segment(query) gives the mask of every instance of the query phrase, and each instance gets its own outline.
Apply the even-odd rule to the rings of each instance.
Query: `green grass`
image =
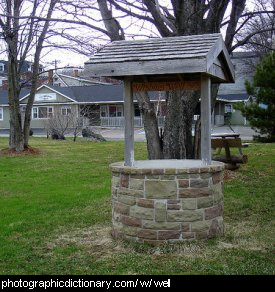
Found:
[[[251,146],[245,150],[249,157],[249,163],[236,172],[235,178],[225,183],[225,236],[218,239],[157,247],[113,240],[110,236],[111,225],[110,172],[108,167],[110,163],[123,160],[123,142],[94,143],[79,139],[75,144],[71,141],[53,141],[42,138],[31,138],[31,145],[41,150],[43,154],[35,156],[0,157],[0,274],[274,274],[274,238],[275,144],[259,144]],[[145,143],[136,143],[136,155],[138,159],[146,159]],[[0,138],[0,148],[6,148],[9,141],[5,138]]]

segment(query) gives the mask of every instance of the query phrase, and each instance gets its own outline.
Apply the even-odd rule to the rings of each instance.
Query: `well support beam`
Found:
[[[207,76],[202,75],[201,80],[201,158],[203,162],[203,164],[208,165],[212,164],[211,163],[211,79]]]
[[[124,114],[125,124],[124,122],[125,128],[124,127],[125,134],[125,166],[133,166],[134,162],[134,108],[133,97],[132,82],[130,78],[125,78],[124,83]]]

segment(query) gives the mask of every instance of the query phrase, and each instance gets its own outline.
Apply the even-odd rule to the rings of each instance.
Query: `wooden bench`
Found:
[[[226,168],[230,169],[234,169],[238,167],[237,164],[243,163],[247,163],[248,159],[247,155],[244,155],[242,151],[242,142],[240,137],[239,139],[239,135],[230,135],[230,136],[223,134],[225,135],[221,135],[221,138],[217,138],[211,139],[211,145],[212,149],[218,149],[218,151],[215,156],[214,154],[213,160],[223,162],[227,164],[229,164]],[[231,155],[230,148],[238,148],[239,150],[239,155]],[[223,147],[225,150],[225,156],[221,156],[220,154]]]

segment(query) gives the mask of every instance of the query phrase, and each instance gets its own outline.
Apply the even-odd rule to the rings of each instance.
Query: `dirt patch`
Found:
[[[109,258],[117,254],[148,254],[149,256],[156,257],[166,255],[176,256],[183,255],[187,257],[193,257],[204,256],[205,241],[197,242],[175,243],[169,243],[158,246],[143,245],[143,244],[114,239],[111,235],[111,226],[97,225],[89,228],[78,229],[71,232],[58,235],[55,239],[48,243],[46,249],[50,253],[57,247],[65,247],[70,245],[74,245],[85,249],[90,254],[97,257]]]
[[[8,149],[8,148],[0,150],[0,156],[18,156],[33,156],[40,155],[42,151],[37,148],[34,148],[30,147],[26,149],[25,149],[21,152],[17,152],[13,149]]]
[[[237,170],[234,171],[225,169],[224,172],[224,181],[229,181],[237,178],[241,175],[240,174]]]
[[[116,255],[121,254],[146,254],[151,257],[168,256],[182,256],[188,258],[210,258],[219,254],[225,250],[232,249],[238,249],[258,251],[267,251],[271,249],[270,244],[266,241],[254,235],[259,233],[260,226],[252,222],[248,221],[247,222],[225,223],[225,235],[209,242],[208,240],[194,241],[179,243],[168,243],[158,246],[150,246],[142,244],[113,239],[111,235],[111,226],[101,225],[95,225],[88,228],[78,229],[62,234],[61,232],[46,245],[47,253],[52,254],[53,250],[58,247],[75,246],[85,249],[87,253],[98,258],[111,258]]]
[[[108,257],[112,255],[117,252],[125,252],[126,250],[123,243],[120,241],[114,240],[111,235],[111,226],[97,225],[89,228],[77,229],[71,232],[63,234],[58,235],[56,239],[55,239],[47,245],[47,249],[50,250],[54,249],[55,247],[62,246],[75,245],[81,247],[85,247],[90,254],[96,255],[100,257]]]

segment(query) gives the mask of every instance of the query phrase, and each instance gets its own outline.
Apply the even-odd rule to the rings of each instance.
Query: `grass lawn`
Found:
[[[76,143],[69,141],[53,141],[42,138],[31,138],[31,145],[40,149],[42,153],[36,156],[0,157],[0,274],[274,274],[274,205],[275,183],[275,144],[261,144],[253,145],[243,151],[249,155],[249,163],[242,166],[225,184],[225,236],[218,239],[158,247],[112,240],[110,236],[111,225],[110,172],[108,167],[110,163],[123,160],[123,142],[115,142],[93,143],[79,139]],[[146,159],[146,143],[136,143],[136,158]],[[8,139],[0,137],[0,149],[8,147]]]

